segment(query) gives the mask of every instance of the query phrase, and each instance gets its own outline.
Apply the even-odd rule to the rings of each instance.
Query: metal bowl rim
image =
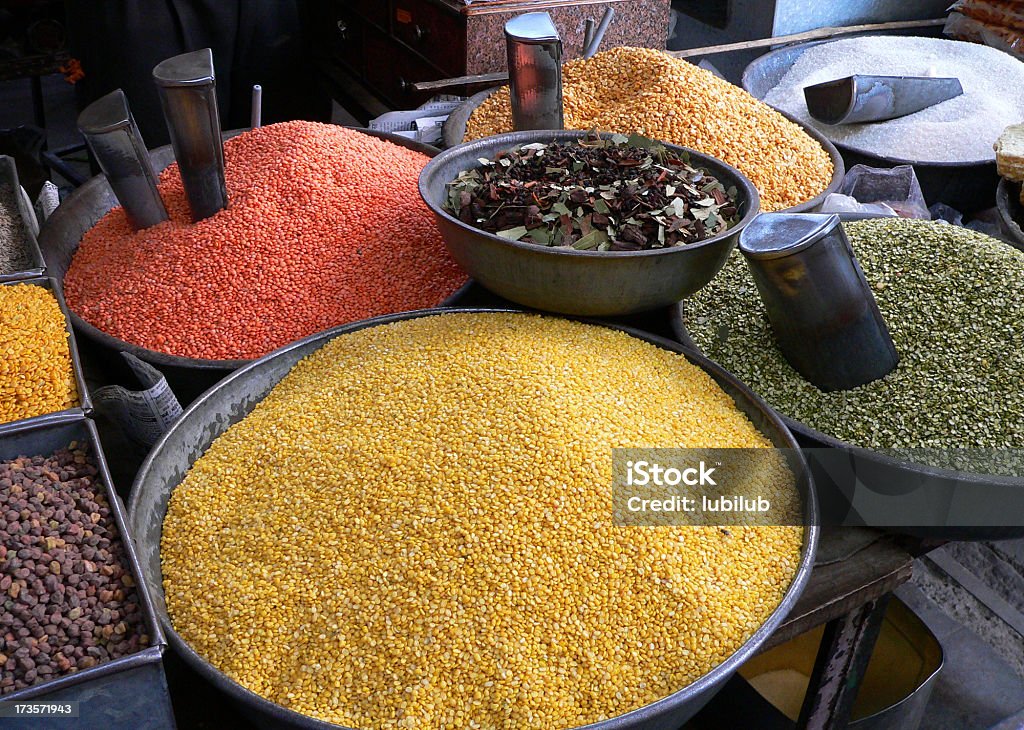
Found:
[[[685,251],[691,251],[718,243],[742,230],[760,211],[760,197],[757,189],[750,180],[737,169],[713,156],[673,144],[663,143],[667,148],[685,153],[702,163],[709,161],[725,168],[728,173],[734,176],[736,185],[746,196],[748,209],[741,219],[731,227],[713,236],[691,244],[653,249],[629,251],[598,251],[556,247],[510,240],[468,225],[453,216],[441,206],[437,206],[428,198],[426,178],[434,174],[436,169],[449,160],[463,156],[474,147],[495,144],[500,137],[502,145],[528,144],[543,139],[560,138],[577,139],[590,133],[584,130],[532,130],[502,134],[466,142],[443,151],[426,165],[420,175],[418,185],[421,198],[433,213],[469,233],[481,236],[493,243],[542,255],[617,259],[665,256]],[[601,138],[609,138],[612,133],[600,132]]]
[[[833,145],[840,150],[877,159],[896,165],[906,165],[941,168],[948,167],[952,168],[994,165],[996,156],[989,159],[958,162],[914,160],[880,154],[869,149],[829,140]],[[905,34],[894,34],[890,36],[870,32],[845,35],[841,37],[793,43],[772,49],[751,61],[744,69],[741,79],[742,88],[760,101],[765,100],[753,94],[749,87],[748,72],[766,62],[762,60],[784,55],[796,48],[802,48],[797,58],[809,47],[851,38],[874,37],[899,37]],[[772,108],[788,116],[790,115],[772,106]],[[806,128],[811,128],[807,124],[799,123]],[[908,35],[904,37],[928,37]]]
[[[996,208],[1005,230],[1016,242],[1009,244],[1020,250],[1024,250],[1024,227],[1015,219],[1010,208],[1011,204],[1011,186],[1021,186],[1021,183],[1012,182],[1001,176],[997,185],[996,200]]]
[[[783,418],[740,380],[698,351],[675,341],[628,326],[605,323],[586,318],[561,316],[508,308],[472,308],[456,309],[435,308],[386,315],[343,325],[298,340],[233,372],[198,397],[152,447],[136,475],[128,505],[129,520],[136,514],[142,482],[176,430],[199,408],[215,390],[241,379],[268,360],[320,340],[325,344],[337,336],[392,322],[438,315],[503,313],[567,319],[621,331],[662,348],[682,355],[714,378],[727,383],[761,413],[773,426],[799,461],[806,490],[803,499],[804,524],[800,560],[780,602],[747,640],[727,658],[694,681],[669,695],[613,718],[566,730],[623,730],[650,716],[675,707],[723,682],[764,643],[785,619],[805,589],[813,566],[820,534],[819,505],[809,465]],[[171,645],[192,667],[217,688],[237,700],[254,704],[259,711],[311,730],[355,730],[285,708],[246,688],[212,665],[190,646],[175,630],[168,615],[160,611],[158,618]]]
[[[92,340],[109,349],[128,353],[151,364],[158,366],[209,371],[233,371],[259,359],[207,359],[186,357],[149,349],[123,340],[110,334],[87,322],[74,311],[68,308],[71,324]],[[440,150],[433,146],[392,133],[360,127],[344,127],[358,132],[386,140],[429,156],[438,154]],[[50,218],[63,215],[70,215],[70,206],[66,208],[64,204],[70,202],[105,182],[105,176],[100,173],[79,186],[52,214]],[[451,306],[464,296],[472,282],[470,277],[467,282],[439,303],[438,307]],[[223,132],[225,140],[250,130],[236,129]],[[149,150],[149,154],[171,150],[171,145],[165,145]],[[80,245],[80,241],[75,245],[72,258]],[[63,292],[63,278],[58,284]]]

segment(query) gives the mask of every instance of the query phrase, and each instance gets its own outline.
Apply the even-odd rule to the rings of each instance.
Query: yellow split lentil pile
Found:
[[[567,129],[636,133],[703,152],[733,165],[751,180],[760,192],[762,210],[771,212],[797,205],[819,195],[830,184],[834,168],[826,150],[800,127],[742,89],[693,64],[650,48],[618,47],[597,54],[591,59],[570,61],[563,66],[564,123]],[[466,141],[513,130],[508,86],[492,94],[468,119]]]
[[[766,447],[770,445],[711,378],[683,357],[607,328],[532,315],[463,313],[412,319],[341,335],[298,364],[245,419],[216,440],[173,493],[163,527],[161,550],[167,604],[174,627],[200,654],[249,690],[298,712],[358,729],[572,728],[629,711],[676,691],[728,658],[776,608],[796,573],[803,533],[800,527],[618,527],[612,525],[611,446],[623,445]]]
[[[0,285],[0,423],[46,414],[78,406],[79,397],[72,367],[69,339],[64,316],[54,295],[44,287],[31,284]]]

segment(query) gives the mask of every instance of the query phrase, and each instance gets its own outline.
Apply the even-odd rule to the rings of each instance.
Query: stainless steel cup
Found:
[[[77,125],[134,229],[147,228],[169,219],[156,185],[156,179],[144,141],[132,115],[123,91],[116,89],[87,106],[78,117]]]
[[[765,306],[780,349],[791,365],[805,378],[823,391],[847,390],[881,378],[894,369],[899,359],[888,329],[836,215],[769,213],[760,215],[741,232],[738,247],[745,257]]]
[[[194,221],[202,220],[225,208],[228,202],[224,173],[224,157],[215,87],[215,78],[211,48],[207,48],[167,59],[156,66],[153,70],[172,144]]]
[[[561,68],[562,42],[548,12],[536,12],[520,15],[508,21],[505,26],[510,83],[513,123],[515,131],[539,129],[564,129]]]

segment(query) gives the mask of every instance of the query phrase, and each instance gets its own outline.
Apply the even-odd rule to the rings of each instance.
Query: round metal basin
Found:
[[[452,314],[453,310],[435,309],[380,317],[332,329],[289,345],[234,372],[198,399],[157,443],[138,473],[129,502],[128,530],[134,536],[143,574],[156,611],[173,647],[193,669],[235,701],[263,727],[326,730],[339,727],[278,706],[241,686],[207,662],[175,631],[168,616],[161,569],[160,538],[170,496],[191,466],[219,435],[244,418],[290,370],[299,361],[335,337],[369,327],[423,316]],[[706,371],[777,448],[791,449],[791,466],[798,476],[797,485],[804,500],[804,539],[799,567],[780,605],[735,653],[698,680],[667,697],[619,717],[586,726],[586,730],[675,730],[697,712],[780,625],[803,592],[812,567],[819,535],[817,502],[809,470],[791,434],[778,416],[744,385],[707,359],[670,341],[624,327],[616,328],[668,350],[682,354]],[[458,312],[489,312],[510,310],[464,309]]]
[[[994,204],[993,195],[997,181],[994,158],[958,163],[928,163],[913,159],[876,154],[873,150],[849,145],[829,138],[829,143],[841,152],[847,169],[857,164],[885,168],[906,164],[913,165],[927,203],[943,202],[960,211],[967,213],[990,207]],[[741,82],[744,89],[757,98],[763,100],[771,89],[775,87],[804,52],[813,46],[833,41],[823,40],[785,46],[769,52],[751,62],[744,71]],[[827,124],[813,131],[819,136],[829,137]]]
[[[538,142],[573,141],[589,133],[577,131],[533,131],[499,135],[463,144],[438,154],[424,169],[419,180],[420,193],[434,215],[452,256],[471,277],[498,295],[522,305],[547,311],[584,316],[616,316],[664,307],[695,292],[707,284],[721,268],[736,243],[739,233],[759,211],[758,191],[743,174],[719,160],[691,150],[669,145],[670,150],[689,154],[692,166],[706,169],[727,187],[736,186],[741,220],[725,232],[694,244],[651,250],[604,252],[579,250],[511,241],[469,226],[448,213],[442,206],[447,197],[447,185],[463,171],[479,167],[478,158],[490,158],[514,146]]]
[[[846,521],[846,513],[859,489],[865,489],[888,500],[894,511],[903,514],[919,507],[929,516],[921,521],[939,520],[959,503],[987,501],[1004,506],[1008,514],[1024,514],[1024,479],[1015,477],[967,473],[915,463],[836,439],[784,414],[779,414],[780,418],[795,435],[801,446],[808,449],[829,451],[814,451],[809,460],[823,507],[823,523]],[[891,529],[897,532],[927,539],[954,540],[994,540],[1024,537],[1024,527],[979,525],[938,527],[909,525]],[[677,340],[687,348],[700,352],[686,326],[685,302],[677,302],[670,310],[671,327]],[[886,216],[855,214],[839,214],[843,222]]]
[[[39,234],[39,242],[50,276],[62,283],[83,235],[118,202],[105,177],[101,174],[91,179],[72,193],[46,221]],[[72,310],[70,316],[74,329],[101,347],[115,366],[119,360],[118,353],[127,352],[162,369],[177,392],[180,386],[196,395],[231,371],[252,361],[244,359],[230,360],[214,360],[183,357],[147,349],[112,336],[85,321]],[[438,149],[394,134],[362,129],[361,132],[384,139],[432,157],[438,153]],[[150,157],[157,174],[175,161],[173,151],[170,145],[151,150]],[[466,290],[468,283],[441,304],[447,306],[455,302]],[[225,140],[240,134],[243,130],[224,132]]]

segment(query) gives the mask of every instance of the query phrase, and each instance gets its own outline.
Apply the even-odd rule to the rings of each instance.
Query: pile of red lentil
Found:
[[[86,321],[112,336],[149,349],[186,357],[218,360],[255,358],[295,340],[333,326],[383,314],[438,305],[468,280],[450,257],[430,213],[418,194],[417,179],[429,157],[385,140],[334,125],[297,121],[256,128],[224,143],[229,206],[208,219],[193,223],[176,163],[163,172],[158,186],[171,220],[148,229],[133,231],[122,208],[113,209],[85,234],[63,283],[69,307]]]

